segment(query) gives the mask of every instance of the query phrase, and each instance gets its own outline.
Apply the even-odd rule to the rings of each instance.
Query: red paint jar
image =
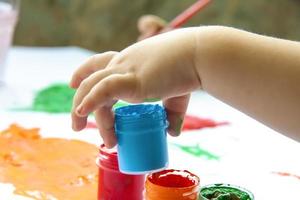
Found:
[[[186,170],[176,170],[171,169],[151,174],[147,178],[145,188],[147,189],[145,194],[146,200],[197,200],[199,191],[200,183],[200,179],[195,175]]]
[[[119,171],[117,156],[117,152],[114,150],[107,149],[103,143],[100,147],[100,152],[97,161],[97,165],[99,166],[98,193],[98,200],[143,200],[143,195],[145,176],[143,175],[130,175],[124,174]]]

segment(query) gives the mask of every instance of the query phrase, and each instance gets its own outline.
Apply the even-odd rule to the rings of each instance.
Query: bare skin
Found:
[[[140,35],[138,38],[139,41],[150,37],[156,35],[162,31],[166,26],[166,22],[162,19],[159,17],[152,15],[147,15],[140,17],[137,24],[137,28],[140,34]]]
[[[178,128],[178,121],[184,117],[188,103],[190,93],[201,88],[212,95],[237,108],[258,120],[290,137],[300,141],[300,109],[298,109],[300,100],[300,43],[263,36],[232,28],[217,26],[208,26],[182,29],[161,34],[139,42],[119,52],[108,52],[93,56],[74,73],[70,85],[77,90],[74,100],[72,113],[73,129],[77,131],[81,130],[85,127],[88,114],[94,111],[101,135],[107,147],[113,147],[116,143],[113,125],[114,121],[112,111],[112,105],[119,99],[138,104],[148,98],[158,98],[162,99],[167,110],[170,124],[169,133],[174,136],[179,135]]]

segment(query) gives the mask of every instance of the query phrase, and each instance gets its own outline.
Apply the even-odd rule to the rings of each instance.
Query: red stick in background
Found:
[[[195,2],[195,3],[185,10],[174,19],[161,30],[157,32],[145,35],[146,36],[140,36],[139,40],[154,36],[160,33],[167,32],[169,31],[180,27],[187,22],[196,14],[205,8],[212,0],[199,0]]]
[[[180,27],[189,20],[196,14],[200,11],[204,9],[211,1],[212,0],[199,0],[196,2],[187,9],[184,11],[173,20],[167,25],[166,29],[175,29]]]

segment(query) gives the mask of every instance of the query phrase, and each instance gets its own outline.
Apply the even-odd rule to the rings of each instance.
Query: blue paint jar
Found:
[[[168,155],[166,135],[166,129],[168,125],[164,108],[159,105],[145,104],[138,105],[131,105],[118,108],[115,111],[115,130],[117,138],[118,159],[120,171],[126,174],[144,174],[159,171],[167,167],[168,163]]]

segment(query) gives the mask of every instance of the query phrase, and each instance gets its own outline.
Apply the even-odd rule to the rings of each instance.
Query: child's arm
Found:
[[[263,36],[231,28],[219,27],[209,27],[206,31],[199,29],[197,36],[197,44],[196,63],[197,71],[201,81],[202,88],[214,96],[233,106],[269,126],[285,134],[290,137],[300,141],[300,43],[286,40]]]
[[[75,88],[79,87],[74,98],[74,107],[72,112],[73,130],[80,130],[85,127],[88,113],[95,111],[96,120],[105,143],[109,147],[114,146],[116,142],[113,127],[113,116],[111,108],[118,98],[131,102],[142,102],[149,98],[162,98],[168,113],[168,119],[170,123],[169,131],[173,135],[179,135],[182,121],[188,103],[189,93],[201,87],[211,94],[236,107],[270,126],[283,132],[288,136],[300,140],[300,126],[297,122],[300,117],[300,111],[298,107],[300,103],[300,43],[261,36],[231,28],[213,27],[207,27],[183,29],[163,34],[144,40],[129,47],[118,53],[113,52],[97,55],[81,66],[73,76],[71,86]]]

